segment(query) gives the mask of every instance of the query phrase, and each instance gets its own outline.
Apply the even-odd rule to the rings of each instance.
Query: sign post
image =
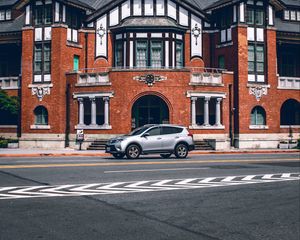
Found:
[[[84,140],[84,131],[82,129],[78,129],[77,132],[76,136],[76,140],[79,144],[79,150],[82,150],[82,144]]]

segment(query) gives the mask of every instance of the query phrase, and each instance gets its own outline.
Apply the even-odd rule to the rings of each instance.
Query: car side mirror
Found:
[[[149,133],[145,133],[145,135],[144,133],[142,137],[146,137],[145,138],[150,136],[150,134]]]

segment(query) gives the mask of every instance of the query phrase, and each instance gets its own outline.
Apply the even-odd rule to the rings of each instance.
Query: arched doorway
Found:
[[[300,125],[300,103],[296,100],[292,99],[288,99],[290,100],[285,101],[282,106],[280,112],[280,125],[286,126],[295,125]]]
[[[132,108],[132,128],[137,128],[147,124],[154,124],[169,123],[169,109],[165,101],[161,98],[157,96],[153,95],[145,95],[147,96],[140,97],[134,104]]]

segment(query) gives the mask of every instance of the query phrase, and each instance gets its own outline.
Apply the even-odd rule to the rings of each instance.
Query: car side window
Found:
[[[173,134],[180,133],[184,130],[182,128],[172,127],[162,127],[162,135]]]
[[[154,127],[156,128],[153,128],[146,132],[147,134],[148,132],[149,136],[153,136],[160,135],[160,128],[158,127]]]

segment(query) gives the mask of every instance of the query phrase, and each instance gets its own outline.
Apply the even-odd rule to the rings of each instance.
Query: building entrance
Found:
[[[169,110],[167,105],[163,99],[157,96],[153,95],[148,95],[140,98],[135,102],[132,108],[132,128],[137,128],[147,124],[154,124],[169,123]]]

